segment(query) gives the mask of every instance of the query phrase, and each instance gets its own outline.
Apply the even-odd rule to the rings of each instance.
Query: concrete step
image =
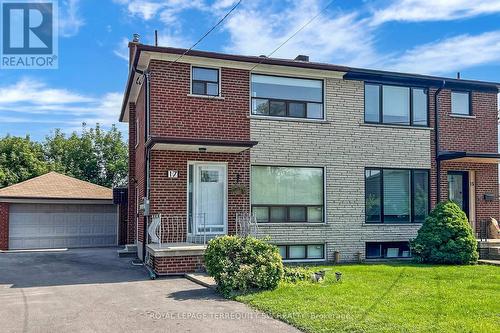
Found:
[[[137,246],[134,244],[126,244],[124,248],[117,251],[119,257],[137,257]]]

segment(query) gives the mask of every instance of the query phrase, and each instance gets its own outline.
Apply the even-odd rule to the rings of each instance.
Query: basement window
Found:
[[[300,244],[295,245],[278,245],[281,257],[285,260],[295,260],[299,261],[306,260],[324,260],[325,257],[324,244]]]
[[[408,242],[366,242],[366,251],[365,255],[367,259],[388,259],[407,258],[411,257],[411,253],[410,248]]]

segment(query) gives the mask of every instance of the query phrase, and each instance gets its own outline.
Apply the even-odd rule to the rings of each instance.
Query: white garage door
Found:
[[[112,205],[85,205],[63,204],[11,204],[9,220],[9,249],[18,249],[59,248],[84,247],[109,246],[117,245],[117,217],[116,208]]]

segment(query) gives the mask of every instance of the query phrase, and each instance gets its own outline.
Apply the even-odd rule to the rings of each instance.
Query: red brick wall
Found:
[[[190,64],[184,63],[169,64],[168,62],[153,60],[150,65],[151,75],[151,135],[162,137],[201,138],[212,139],[243,140],[249,140],[250,136],[249,103],[249,72],[245,70],[221,68],[221,94],[224,99],[210,99],[190,96]]]
[[[139,140],[135,151],[135,184],[136,190],[134,190],[135,195],[139,197],[139,204],[142,204],[143,199],[146,195],[144,190],[145,178],[145,114],[145,86],[143,85],[139,93],[136,105],[136,116],[139,120],[137,131],[139,132],[138,139]],[[144,217],[141,211],[139,209],[138,220],[138,227],[139,233],[137,237],[139,241],[143,242],[143,229]]]
[[[498,124],[497,93],[472,92],[472,115],[476,118],[460,118],[451,116],[451,90],[442,90],[439,96],[440,100],[440,151],[447,151],[491,152],[498,153]]]
[[[151,136],[161,137],[240,140],[250,140],[249,101],[249,71],[226,68],[221,68],[221,91],[222,99],[210,99],[190,96],[190,64],[182,63],[171,64],[164,61],[153,60],[150,64],[150,110]],[[151,214],[159,213],[166,214],[186,214],[187,166],[189,161],[228,162],[229,187],[236,182],[236,175],[240,174],[240,181],[248,187],[250,168],[249,152],[238,154],[203,154],[183,152],[153,151],[151,168],[152,178],[150,199],[151,205]],[[139,94],[135,107],[130,109],[129,138],[130,161],[129,173],[133,181],[129,181],[129,242],[133,242],[136,228],[136,187],[141,198],[145,196],[144,189],[145,174],[144,143],[145,114],[144,109],[145,92],[143,87]],[[241,198],[229,193],[228,202],[228,232],[235,233],[235,213],[241,211],[249,211],[249,194]],[[181,223],[178,234],[168,241],[186,241],[186,223]],[[179,170],[179,178],[175,180],[167,179],[166,174],[167,170]],[[138,239],[142,242],[143,217],[140,213]],[[135,149],[136,124],[136,116],[139,120],[139,141]]]
[[[156,273],[161,274],[179,274],[190,273],[198,271],[203,269],[203,255],[197,256],[186,256],[164,257],[153,257],[153,268]]]
[[[164,216],[181,215],[185,216],[187,211],[187,187],[188,181],[187,177],[188,161],[227,162],[228,184],[229,189],[236,184],[239,176],[239,182],[249,189],[250,173],[250,155],[248,151],[237,154],[215,153],[178,152],[174,151],[160,151],[156,150],[152,152],[151,169],[152,169],[151,178],[151,214],[155,214],[160,213]],[[229,234],[235,234],[235,217],[237,212],[249,212],[249,191],[245,194],[235,194],[228,190],[228,230]],[[163,242],[181,242],[186,241],[186,221],[182,220],[171,234],[164,235]],[[167,178],[167,170],[176,170],[180,173],[178,179],[171,179]],[[171,227],[170,230],[175,228]]]
[[[451,91],[445,89],[439,93],[440,113],[439,125],[440,132],[439,142],[441,151],[493,152],[498,153],[497,102],[497,93],[472,92],[472,114],[474,118],[459,118],[451,115]],[[498,164],[469,163],[445,161],[441,163],[440,188],[440,199],[445,201],[448,197],[447,171],[476,171],[475,185],[476,189],[476,229],[477,233],[481,221],[494,217],[498,220],[500,213],[499,200],[484,201],[484,193],[491,193],[498,196]],[[436,203],[437,190],[434,131],[432,131],[431,142],[432,163],[431,176],[431,201],[433,207]],[[431,89],[429,96],[430,124],[434,128],[434,95],[435,89]]]
[[[129,154],[128,177],[128,218],[127,239],[127,243],[131,244],[135,242],[135,234],[136,230],[135,226],[136,212],[136,206],[135,199],[136,195],[135,188],[136,166],[135,168],[136,153],[135,155],[136,129],[135,117],[136,113],[135,108],[135,103],[129,103]]]
[[[8,250],[9,246],[9,204],[7,203],[0,203],[0,250]]]

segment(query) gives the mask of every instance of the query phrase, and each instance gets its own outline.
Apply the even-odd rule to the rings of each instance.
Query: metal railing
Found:
[[[247,212],[237,212],[236,215],[236,234],[245,237],[249,236],[258,237],[258,227],[257,220],[255,214]]]
[[[222,226],[214,225],[206,225],[206,213],[201,213],[189,216],[185,214],[169,215],[156,214],[149,217],[147,226],[148,234],[148,244],[157,244],[161,247],[164,243],[183,243],[185,242],[199,244],[206,244],[212,238],[221,234],[218,229],[223,230]],[[251,236],[257,237],[259,233],[257,221],[255,214],[244,212],[239,212],[235,214],[236,230],[236,234],[244,237]]]

